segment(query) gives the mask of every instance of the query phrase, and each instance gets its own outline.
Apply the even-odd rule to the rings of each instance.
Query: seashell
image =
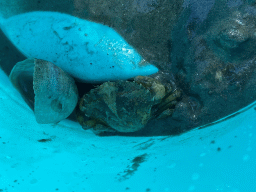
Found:
[[[34,111],[37,122],[41,124],[56,123],[68,117],[72,113],[75,108],[78,101],[78,91],[74,80],[66,73],[61,69],[50,62],[38,59],[28,59],[23,61],[16,64],[12,70],[9,78],[13,84],[26,99],[29,93],[29,99],[31,106],[34,100]],[[32,95],[28,90],[23,89],[29,87],[28,85],[23,85],[19,82],[23,82],[24,79],[33,79],[33,88],[35,96],[33,100]]]
[[[19,92],[25,101],[29,106],[32,110],[34,110],[35,94],[34,95],[33,84],[33,76],[35,64],[34,63],[34,59],[28,59],[17,63],[13,68],[9,76],[10,81],[11,81],[14,86]]]
[[[151,114],[151,109],[154,103],[152,100],[152,96],[150,92],[145,88],[134,82],[122,81],[121,80],[116,82],[106,82],[96,88],[91,90],[89,93],[84,95],[79,104],[79,114],[78,118],[81,125],[87,129],[87,128],[91,126],[98,131],[101,129],[104,131],[111,128],[119,132],[134,132],[144,128],[150,118]],[[83,115],[90,119],[89,121],[83,122],[84,117],[82,117]],[[97,126],[99,124],[102,126]]]
[[[85,20],[66,14],[54,12],[42,12],[38,11],[21,14],[6,19],[0,18],[0,26],[4,33],[17,48],[28,58],[37,58],[51,62],[62,69],[76,79],[82,82],[96,83],[109,81],[124,80],[140,75],[144,76],[156,73],[159,70],[154,66],[146,62],[115,30],[103,25]]]

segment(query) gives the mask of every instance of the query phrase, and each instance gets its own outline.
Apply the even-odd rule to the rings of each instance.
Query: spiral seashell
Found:
[[[66,73],[61,69],[50,62],[38,59],[28,59],[23,61],[16,64],[12,70],[9,77],[12,83],[22,95],[23,97],[28,98],[29,94],[29,99],[31,106],[34,100],[34,112],[37,122],[41,124],[56,123],[68,117],[73,111],[76,106],[78,99],[78,91],[74,80]],[[21,84],[22,81],[29,78],[33,78],[33,88],[34,92],[32,95],[30,92],[32,91],[27,90],[28,85]],[[35,95],[34,99],[32,97],[33,94]]]

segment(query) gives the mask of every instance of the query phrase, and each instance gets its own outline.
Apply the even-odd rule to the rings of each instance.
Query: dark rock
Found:
[[[91,124],[91,127],[95,127],[98,123],[96,122],[102,122],[107,126],[120,132],[132,132],[137,131],[143,128],[147,123],[150,117],[151,113],[151,109],[154,102],[152,98],[151,93],[145,88],[137,83],[125,81],[118,81],[116,82],[106,82],[96,88],[91,90],[89,93],[84,95],[80,102],[79,106],[81,111],[88,117],[95,120],[95,123]]]
[[[217,1],[208,11],[205,18],[195,16],[190,8],[184,10],[172,34],[173,46],[171,57],[172,61],[172,71],[175,76],[177,86],[183,90],[184,94],[196,101],[196,117],[193,126],[206,124],[224,117],[255,101],[256,97],[256,90],[255,88],[256,78],[255,74],[256,60],[255,54],[256,50],[256,38],[255,34],[256,26],[256,8],[247,5],[235,6],[230,6],[221,1]],[[190,101],[184,99],[181,105],[187,109],[180,108],[180,102],[174,111],[173,118],[181,118],[186,112],[188,118],[184,118],[181,124],[190,124],[192,118],[194,114],[191,109],[187,112]]]

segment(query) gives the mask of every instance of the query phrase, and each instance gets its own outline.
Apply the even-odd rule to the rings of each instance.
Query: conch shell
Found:
[[[34,110],[36,121],[41,124],[56,123],[68,117],[72,113],[75,108],[78,101],[78,91],[75,82],[72,77],[71,77],[61,69],[50,62],[38,59],[28,59],[23,61],[16,64],[12,70],[9,77],[14,86],[18,89],[22,96],[26,98],[30,95],[28,101],[33,102],[32,93],[26,94],[30,92],[21,83],[24,79],[33,78],[33,88],[35,96],[34,99]]]

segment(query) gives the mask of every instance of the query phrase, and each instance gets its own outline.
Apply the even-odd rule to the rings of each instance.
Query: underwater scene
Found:
[[[50,0],[0,0],[0,192],[128,192],[256,192],[256,2],[252,0]]]

